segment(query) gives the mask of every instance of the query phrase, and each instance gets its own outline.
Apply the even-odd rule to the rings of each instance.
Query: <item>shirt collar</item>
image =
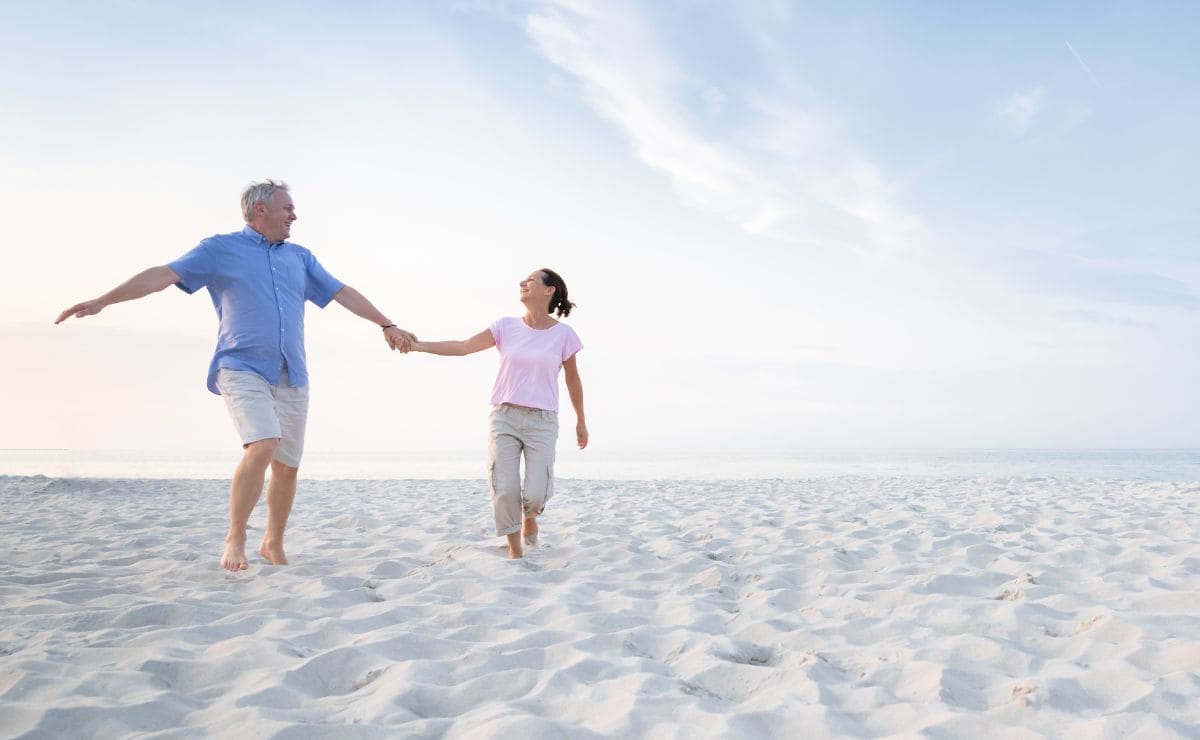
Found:
[[[242,233],[257,243],[267,247],[272,247],[277,246],[283,243],[283,241],[272,243],[268,242],[265,236],[264,236],[248,225],[242,229]]]

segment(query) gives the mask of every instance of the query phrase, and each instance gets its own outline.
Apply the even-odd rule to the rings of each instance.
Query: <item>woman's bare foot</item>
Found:
[[[274,565],[287,565],[288,561],[281,544],[278,545],[270,543],[264,538],[259,549],[259,554],[268,562]]]
[[[539,532],[539,528],[535,517],[525,518],[523,526],[522,537],[525,546],[532,548],[536,547]]]
[[[227,538],[223,554],[220,563],[221,567],[232,572],[236,572],[248,569],[248,564],[245,552],[245,545],[244,540],[238,541]]]
[[[521,541],[522,537],[520,532],[507,534],[507,540],[509,555],[509,559],[519,559],[523,557],[522,543]]]

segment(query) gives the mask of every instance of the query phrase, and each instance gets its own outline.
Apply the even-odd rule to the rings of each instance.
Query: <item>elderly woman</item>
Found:
[[[573,329],[552,316],[567,317],[574,306],[568,299],[567,287],[562,277],[546,268],[535,271],[520,282],[520,300],[525,309],[524,316],[499,318],[487,329],[464,341],[413,342],[411,350],[447,356],[464,356],[496,346],[501,361],[491,398],[492,409],[489,419],[489,479],[497,536],[506,536],[510,558],[522,558],[524,545],[535,546],[539,529],[537,520],[553,493],[553,470],[558,432],[559,371],[564,370],[566,386],[576,415],[576,438],[580,450],[589,442],[583,403],[583,390],[575,355],[583,346]],[[522,455],[525,463],[523,486],[520,468]]]

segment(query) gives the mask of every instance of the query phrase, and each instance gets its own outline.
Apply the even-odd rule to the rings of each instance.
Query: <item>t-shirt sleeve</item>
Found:
[[[191,294],[211,283],[215,275],[217,267],[217,257],[215,251],[209,241],[205,240],[176,260],[167,264],[181,279],[174,285],[186,293]]]
[[[505,318],[500,318],[495,321],[489,326],[493,339],[498,350],[502,351],[503,347],[504,327],[506,320]]]
[[[567,330],[567,335],[563,344],[562,355],[562,360],[564,363],[568,360],[583,348],[583,344],[575,332],[568,325]]]
[[[336,294],[346,285],[334,277],[322,266],[313,254],[305,252],[304,258],[306,270],[306,293],[305,298],[321,308],[326,307]]]

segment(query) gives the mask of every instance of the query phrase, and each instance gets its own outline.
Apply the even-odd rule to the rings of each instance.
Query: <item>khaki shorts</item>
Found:
[[[299,467],[303,450],[309,397],[309,386],[294,387],[289,384],[286,369],[276,385],[272,385],[255,372],[219,368],[216,381],[244,447],[254,442],[269,439],[280,440],[273,458],[290,467]]]

